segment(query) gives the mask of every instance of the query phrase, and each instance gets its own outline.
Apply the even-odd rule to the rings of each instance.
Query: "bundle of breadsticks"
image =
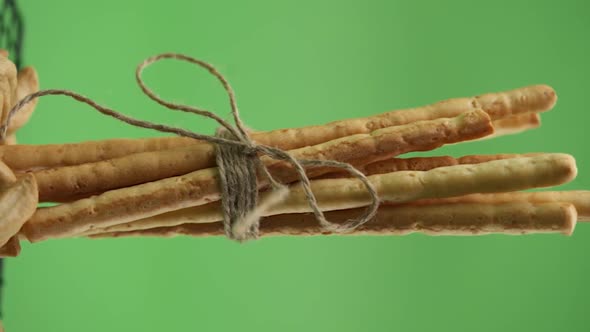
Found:
[[[332,160],[350,164],[365,174],[379,196],[380,206],[374,218],[348,234],[398,235],[419,232],[434,235],[455,235],[551,233],[571,234],[577,221],[590,221],[590,191],[532,191],[528,189],[552,187],[572,181],[577,172],[574,157],[559,153],[536,153],[402,158],[403,153],[434,150],[444,145],[517,133],[540,126],[540,114],[553,108],[557,99],[554,89],[545,85],[536,85],[499,93],[491,93],[469,98],[456,98],[417,108],[393,111],[369,117],[337,121],[323,125],[250,133],[256,143],[281,149],[298,159]],[[29,104],[21,116],[7,124],[9,139],[0,149],[0,241],[2,256],[16,256],[20,250],[19,240],[37,241],[74,237],[104,238],[109,237],[148,236],[168,237],[179,235],[201,236],[224,235],[215,144],[184,137],[169,137],[134,139],[112,139],[69,144],[35,145],[9,144],[18,128],[26,122],[35,105]],[[285,200],[265,210],[260,225],[260,235],[312,235],[329,234],[316,221],[298,176],[290,163],[262,155],[261,160],[273,177],[290,188]],[[372,200],[360,180],[333,168],[315,167],[306,170],[318,205],[330,221],[342,223],[359,214]],[[15,101],[38,88],[35,74],[17,74],[5,57],[2,61],[2,121]],[[261,202],[273,195],[264,180],[259,182]],[[37,207],[39,202],[58,203],[48,207]]]

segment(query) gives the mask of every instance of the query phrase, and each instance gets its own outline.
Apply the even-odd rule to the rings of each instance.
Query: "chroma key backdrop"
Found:
[[[217,66],[234,86],[243,121],[255,131],[298,127],[423,105],[454,97],[464,97],[546,83],[556,90],[559,99],[552,111],[542,114],[542,127],[516,135],[446,146],[436,151],[410,154],[424,156],[540,152],[569,153],[576,158],[579,175],[558,190],[590,189],[589,122],[588,97],[590,70],[590,2],[581,0],[409,1],[229,1],[76,1],[70,0],[18,1],[25,28],[22,64],[36,67],[42,88],[71,89],[130,116],[212,135],[217,125],[201,117],[167,110],[146,98],[135,84],[134,67],[145,58],[161,52],[179,52],[203,59]],[[572,236],[556,234],[513,236],[506,235],[433,237],[420,234],[393,236],[270,237],[240,245],[223,237],[189,238],[62,239],[23,245],[21,256],[4,260],[4,284],[2,294],[3,324],[8,332],[35,331],[468,331],[588,331],[590,327],[590,263],[590,224],[579,222]],[[66,143],[111,138],[157,137],[164,134],[123,124],[63,96],[42,97],[29,123],[17,133],[20,144]],[[149,68],[143,78],[163,98],[212,110],[229,120],[228,100],[217,82],[204,71],[179,62],[166,61]]]

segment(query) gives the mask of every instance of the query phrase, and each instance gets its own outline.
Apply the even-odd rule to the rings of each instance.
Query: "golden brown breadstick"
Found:
[[[7,243],[10,238],[17,234],[22,226],[34,213],[38,203],[37,196],[37,188],[35,180],[32,175],[27,175],[19,179],[15,182],[4,187],[0,191],[0,247]]]
[[[39,86],[38,75],[33,67],[26,67],[18,72],[17,77],[16,100],[14,100],[15,104],[19,100],[39,90]],[[22,109],[11,118],[8,129],[8,134],[13,134],[20,128],[27,123],[33,112],[37,103],[37,99],[34,100],[25,105]]]
[[[526,202],[537,203],[560,202],[566,202],[574,205],[578,214],[578,221],[586,222],[590,221],[590,191],[578,190],[576,191],[552,191],[530,192],[512,192],[502,193],[480,194],[472,194],[463,196],[420,200],[405,204],[420,205],[459,203],[470,203],[495,204],[513,202]]]
[[[136,154],[126,157],[94,163],[45,170],[34,172],[39,186],[40,201],[68,201],[81,196],[163,179],[184,174],[211,166],[214,159],[214,146],[201,144],[183,148]],[[474,111],[449,119],[445,118],[380,129],[369,134],[361,134],[345,137],[314,146],[310,146],[290,151],[301,159],[315,159],[319,157],[334,160],[344,160],[354,165],[362,165],[376,160],[385,159],[405,152],[430,150],[446,144],[482,137],[493,131],[488,114],[482,111]],[[293,174],[290,164],[264,158],[266,164],[277,172]],[[332,170],[314,168],[311,173],[322,174]]]
[[[141,152],[149,152],[170,149],[198,144],[200,142],[191,138],[179,137],[157,137],[159,138],[141,139],[112,139],[101,141],[92,141],[80,143],[62,144],[5,146],[0,147],[0,159],[5,161],[11,168],[20,172],[56,167],[75,165],[111,159],[130,155]]]
[[[576,211],[572,204],[564,203],[538,203],[519,202],[492,205],[475,203],[416,206],[381,206],[375,219],[361,226],[349,235],[404,235],[418,232],[430,235],[480,235],[496,233],[518,235],[533,233],[561,233],[569,236],[573,231],[576,223]],[[312,214],[283,214],[264,218],[261,222],[260,231],[261,236],[278,235],[328,235],[320,227]],[[223,227],[220,222],[204,224],[185,224],[176,226],[124,232],[115,232],[90,235],[94,238],[136,236],[147,236],[168,237],[181,235],[196,236],[210,236],[223,235]],[[363,209],[353,209],[327,212],[326,215],[331,221],[344,223]]]
[[[22,230],[31,241],[80,233],[96,227],[106,227],[192,206],[201,205],[219,199],[218,176],[216,167],[193,172],[186,175],[106,192],[97,196],[48,208],[39,209]],[[344,162],[351,162],[374,155],[385,158],[412,150],[438,146],[448,140],[458,140],[473,135],[480,135],[491,128],[489,117],[484,112],[476,111],[451,119],[442,119],[420,122],[402,126],[386,128],[370,134],[356,135],[325,143],[320,146],[307,147],[291,151],[295,158],[336,160]],[[270,172],[281,182],[288,183],[299,179],[288,164],[263,157],[262,161],[267,165]],[[313,168],[307,173],[310,177],[322,175],[330,169]],[[258,185],[262,188],[266,184],[262,182]]]
[[[496,155],[481,155],[467,156],[456,159],[448,156],[436,157],[394,158],[369,164],[358,168],[366,175],[375,175],[407,170],[424,171],[439,167],[450,166],[462,164],[476,164],[489,161],[528,156],[515,154],[500,154]],[[219,201],[204,205],[170,212],[123,224],[119,224],[101,229],[92,229],[84,235],[105,232],[155,228],[165,225],[169,226],[194,222],[204,223],[220,221],[222,217]],[[321,204],[327,200],[333,201],[344,200],[353,207],[359,206],[350,201],[350,197],[358,197],[356,193],[365,189],[357,187],[355,192],[345,192],[341,191],[321,190],[323,182],[312,181],[312,188],[315,193],[321,208],[324,210],[342,208],[338,205],[329,207]],[[264,216],[298,212],[310,212],[301,188],[291,187],[292,193],[289,200],[280,205],[268,210]],[[333,175],[329,174],[319,177],[320,179],[337,178],[350,178],[349,174],[337,173]],[[261,193],[261,200],[266,200],[270,193]],[[396,194],[398,189],[391,187],[381,189],[388,190],[393,190]],[[380,197],[388,196],[388,192],[379,192]],[[293,210],[296,205],[297,209]]]
[[[523,113],[547,111],[553,107],[557,99],[556,93],[551,87],[544,85],[536,85],[499,93],[492,93],[470,98],[456,98],[417,108],[387,112],[383,114],[365,118],[336,121],[323,126],[313,126],[296,129],[288,129],[276,130],[266,133],[254,134],[254,139],[260,143],[273,146],[280,144],[280,148],[288,150],[303,146],[308,146],[329,140],[360,133],[365,133],[382,128],[407,124],[418,121],[455,117],[465,112],[480,109],[486,112],[492,120],[496,120]]]
[[[462,164],[475,164],[495,160],[529,156],[529,154],[500,154],[496,155],[481,155],[467,156],[457,159],[449,156],[433,157],[399,158],[394,158],[369,164],[358,168],[366,175],[375,175],[407,170],[426,171],[434,168]],[[157,227],[161,225],[175,225],[196,220],[202,223],[218,221],[222,219],[219,201],[204,205],[170,212],[129,223],[113,225],[104,229],[93,229],[84,233],[84,235],[115,231],[126,231],[132,229],[144,229]],[[345,173],[331,173],[319,177],[316,179],[341,178],[349,178],[351,174]],[[281,206],[276,209],[268,210],[266,215],[269,215],[289,212],[289,210],[280,210]],[[301,200],[297,203],[303,206],[307,206],[307,201]],[[262,193],[261,198],[263,201],[270,193]],[[316,197],[320,202],[325,199],[321,195]],[[316,181],[314,181],[311,188],[315,188]],[[192,216],[187,221],[186,216]],[[300,195],[297,198],[301,199],[304,197]],[[327,192],[323,192],[331,196],[332,194]],[[530,154],[530,156],[535,155],[539,154]],[[194,219],[195,215],[199,218]]]
[[[392,172],[409,170],[424,171],[439,167],[450,166],[462,164],[476,164],[494,160],[539,155],[539,153],[529,153],[525,154],[505,154],[483,155],[472,155],[459,158],[455,158],[448,156],[420,157],[406,158],[393,158],[375,162],[362,166],[357,168],[366,175],[382,174]],[[317,178],[335,178],[350,177],[349,173],[333,172]]]
[[[590,221],[590,191],[577,190],[579,191],[555,191],[533,192],[515,192],[484,194],[474,194],[462,196],[441,198],[425,199],[407,203],[398,203],[384,202],[385,204],[402,206],[403,205],[413,205],[420,206],[454,204],[481,204],[494,205],[514,202],[531,203],[572,203],[576,209],[579,221]],[[219,202],[209,204],[166,213],[156,216],[124,224],[116,225],[100,229],[94,229],[84,233],[83,235],[98,234],[108,232],[121,232],[146,229],[190,223],[207,223],[220,221],[222,217]],[[298,201],[294,204],[302,206],[304,210],[295,210],[291,207],[277,206],[265,215],[273,215],[305,211],[306,202]],[[329,194],[324,191],[319,191],[316,197],[321,202],[328,198],[321,194]],[[311,183],[317,186],[317,180]],[[297,199],[301,199],[301,195],[297,195]]]
[[[457,160],[458,164],[474,164],[483,162],[488,161],[506,159],[518,157],[531,157],[543,155],[543,153],[526,153],[524,154],[501,154],[479,155],[470,155],[459,157]]]
[[[520,133],[521,132],[532,129],[537,128],[541,125],[540,115],[536,113],[526,113],[504,118],[499,120],[493,121],[493,125],[495,129],[494,134],[483,138],[482,139],[494,138],[495,137]]]
[[[474,164],[494,160],[513,158],[527,156],[539,155],[539,153],[527,153],[525,154],[506,154],[484,155],[475,155],[462,157],[458,159],[448,156],[425,157],[403,158],[393,158],[381,161],[374,162],[366,165],[358,165],[357,169],[367,175],[383,174],[397,171],[412,170],[424,171],[439,167],[456,165],[461,164]],[[351,177],[349,173],[334,172],[315,177],[315,179]],[[82,199],[94,195],[100,194],[100,192],[90,194],[86,194],[78,196],[72,196],[71,201]]]
[[[252,132],[252,138],[258,143],[272,146],[285,150],[291,150],[319,144],[342,137],[369,132],[387,127],[407,124],[418,121],[455,117],[462,113],[480,108],[489,114],[493,121],[525,113],[547,111],[553,107],[557,99],[555,92],[550,86],[536,85],[499,93],[493,93],[471,98],[456,98],[417,108],[389,112],[371,117],[345,120],[330,123],[320,126],[313,126],[294,129],[283,129],[266,132]],[[20,171],[76,165],[123,157],[133,153],[152,151],[187,145],[204,144],[190,139],[173,137],[166,139],[166,144],[161,144],[159,138],[132,140],[121,142],[117,140],[109,140],[63,145],[42,145],[26,146],[15,149],[0,146],[0,159],[4,160],[13,170]],[[208,165],[213,165],[214,160],[210,160]]]
[[[33,172],[39,184],[40,196],[41,201],[63,202],[70,201],[111,190],[186,174],[201,169],[205,169],[216,165],[207,163],[215,157],[214,145],[200,144],[186,147],[162,150],[155,152],[142,152],[123,157],[86,164],[39,170]]]
[[[196,206],[220,199],[218,189],[211,175],[198,171],[189,176],[163,180],[159,184],[151,183],[109,192],[96,197],[54,207],[39,209],[21,231],[32,242],[50,238],[67,237],[86,232],[95,228],[102,228],[133,221],[192,206]],[[575,160],[571,156],[562,154],[549,154],[537,156],[499,160],[473,165],[460,165],[438,168],[426,172],[414,171],[404,171],[368,177],[383,200],[397,202],[405,202],[427,198],[457,196],[475,193],[510,191],[561,184],[574,178],[576,174]],[[370,204],[370,197],[358,179],[325,179],[315,181],[314,193],[326,199],[318,202],[321,209],[325,210],[342,209],[364,206]],[[290,212],[308,212],[308,206],[296,202],[306,201],[301,189],[296,185],[291,191],[287,202],[280,205]],[[196,178],[195,174],[202,175],[201,179]],[[185,218],[196,218],[192,215]]]

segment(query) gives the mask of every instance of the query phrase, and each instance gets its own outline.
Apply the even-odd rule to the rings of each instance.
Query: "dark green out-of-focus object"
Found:
[[[452,97],[467,96],[541,83],[552,85],[560,97],[555,109],[543,116],[542,128],[518,135],[451,146],[427,154],[464,154],[527,152],[561,152],[573,154],[578,162],[579,178],[560,189],[590,189],[588,88],[590,84],[590,2],[581,0],[559,1],[300,1],[19,1],[26,23],[25,65],[35,65],[43,88],[70,88],[129,115],[212,134],[216,125],[199,117],[166,110],[145,98],[134,83],[134,68],[142,59],[160,52],[181,52],[215,63],[234,85],[245,124],[258,130],[309,125],[425,104]],[[572,237],[556,235],[461,237],[368,237],[266,238],[243,246],[222,238],[58,240],[23,246],[22,256],[5,261],[4,322],[7,331],[339,331],[588,331],[590,226],[580,223]],[[161,134],[116,122],[83,105],[61,97],[42,98],[30,123],[18,133],[21,144],[57,143],[117,137],[147,137]],[[163,97],[229,114],[222,88],[203,71],[181,63],[165,62],[146,70],[145,79]]]

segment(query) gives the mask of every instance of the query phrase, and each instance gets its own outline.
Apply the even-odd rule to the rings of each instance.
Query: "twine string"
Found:
[[[206,135],[180,128],[133,118],[101,105],[89,98],[69,90],[52,89],[35,92],[23,98],[12,107],[5,121],[0,127],[0,138],[5,138],[12,117],[28,103],[37,98],[49,95],[64,95],[86,104],[105,115],[134,126],[196,139],[215,144],[217,149],[217,164],[219,171],[222,206],[224,217],[224,229],[229,238],[240,241],[258,238],[259,218],[269,208],[287,198],[288,189],[273,177],[260,158],[265,155],[271,158],[289,163],[297,174],[309,205],[320,225],[324,231],[339,233],[351,231],[372,219],[376,214],[379,204],[379,198],[374,187],[364,174],[349,164],[331,160],[297,159],[281,149],[256,143],[251,139],[245,126],[240,117],[234,91],[224,76],[212,65],[200,60],[182,54],[165,53],[148,58],[138,65],[136,72],[136,81],[143,93],[157,103],[169,109],[192,113],[214,120],[222,126],[215,136]],[[145,84],[141,76],[144,70],[151,65],[164,59],[174,59],[187,62],[204,68],[219,81],[228,95],[234,126],[214,113],[198,107],[174,103],[162,99]],[[371,203],[361,215],[344,223],[333,223],[326,219],[311,188],[310,180],[304,169],[315,167],[339,168],[346,171],[362,182],[371,198]],[[258,172],[272,188],[274,194],[266,201],[258,204],[258,189],[263,186],[258,177]]]

